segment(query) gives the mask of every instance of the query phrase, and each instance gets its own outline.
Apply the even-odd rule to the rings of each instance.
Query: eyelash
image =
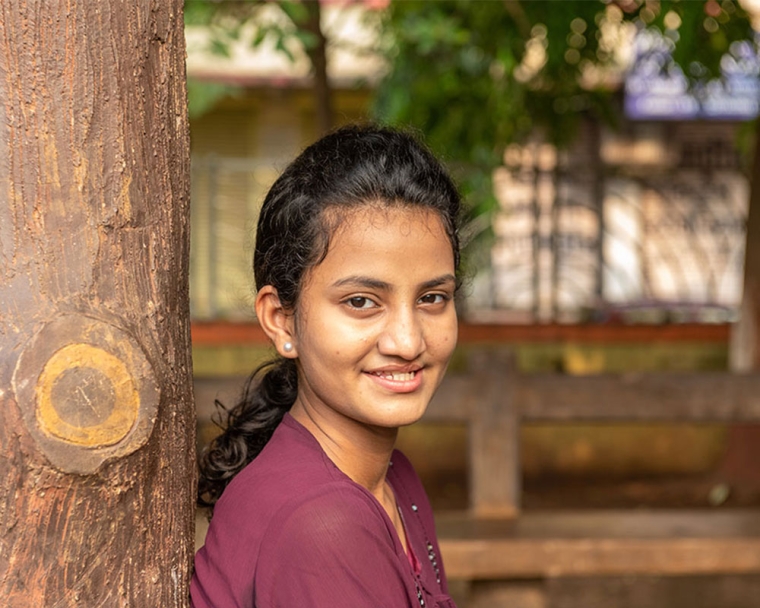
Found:
[[[366,296],[354,296],[345,300],[344,303],[354,310],[369,310],[378,306],[377,302]],[[424,304],[433,305],[442,304],[448,302],[451,298],[450,294],[440,293],[429,293],[431,294],[426,294],[419,298],[418,301]],[[424,300],[431,297],[436,300],[428,303]],[[366,306],[367,303],[371,303],[371,306]],[[357,304],[357,300],[361,302],[361,304]]]
[[[357,310],[368,310],[372,308],[377,307],[377,303],[370,298],[366,296],[354,296],[344,301],[351,308]],[[372,303],[372,306],[360,306],[354,305],[357,300],[365,303]]]
[[[431,294],[426,294],[419,299],[419,301],[422,301],[426,298],[432,297],[437,299],[437,297],[441,299],[433,302],[427,302],[432,305],[438,304],[442,304],[450,300],[451,298],[450,294],[438,293],[429,293]]]

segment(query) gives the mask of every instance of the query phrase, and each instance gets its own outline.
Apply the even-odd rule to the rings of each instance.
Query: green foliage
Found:
[[[242,41],[255,48],[267,42],[291,61],[296,59],[294,51],[299,48],[307,51],[315,47],[318,41],[316,35],[304,28],[310,16],[307,7],[302,1],[280,0],[276,2],[266,2],[262,0],[185,0],[184,15],[185,26],[203,26],[209,35],[204,50],[221,58],[230,58],[232,45]],[[197,117],[209,110],[222,98],[239,91],[239,87],[224,84],[191,80],[187,83],[191,117]],[[264,7],[273,9],[266,18],[261,14]],[[245,29],[255,22],[255,28]]]
[[[527,138],[538,126],[550,140],[561,143],[571,140],[580,111],[606,107],[610,92],[581,87],[581,73],[589,61],[600,63],[610,59],[599,55],[598,17],[605,9],[604,3],[566,0],[559,2],[470,2],[466,0],[447,0],[438,2],[393,1],[383,23],[385,51],[391,68],[378,89],[373,112],[380,120],[393,124],[412,125],[422,131],[431,147],[449,163],[471,205],[472,218],[481,218],[480,228],[487,228],[491,222],[483,221],[496,207],[491,180],[492,169],[500,165],[507,144]],[[568,48],[576,55],[567,61]]]
[[[588,118],[614,125],[619,118],[615,90],[619,83],[609,76],[619,72],[617,47],[623,44],[622,26],[656,28],[672,41],[672,57],[698,88],[705,77],[720,75],[720,60],[736,41],[753,38],[749,17],[736,0],[619,0],[509,0],[481,2],[470,0],[393,0],[381,17],[381,47],[390,68],[375,94],[374,116],[383,122],[413,126],[423,132],[429,145],[449,163],[471,205],[474,232],[487,236],[490,214],[497,206],[491,180],[493,169],[501,164],[506,145],[541,133],[544,139],[561,146],[572,141],[581,120]],[[268,43],[293,60],[295,49],[307,52],[317,44],[316,36],[306,25],[310,14],[306,3],[290,0],[267,2],[260,0],[185,0],[185,18],[187,25],[205,25],[210,33],[208,51],[226,57],[232,44],[241,40],[247,25],[256,22],[255,33],[245,40],[253,47]],[[232,90],[221,85],[189,84],[191,111],[196,116]],[[280,18],[262,18],[261,8],[278,8]]]
[[[648,26],[656,28],[673,41],[673,58],[695,85],[707,79],[721,77],[720,66],[722,57],[730,51],[733,42],[752,40],[755,36],[749,16],[736,0],[696,2],[684,0],[662,0],[659,12],[655,14],[652,10],[642,13],[642,19]]]
[[[317,45],[317,36],[304,28],[309,18],[309,10],[305,2],[286,0],[271,2],[260,0],[185,0],[185,25],[203,25],[209,33],[209,45],[207,50],[215,54],[228,57],[230,53],[230,45],[240,40],[246,27],[255,22],[255,34],[247,40],[251,47],[257,47],[269,40],[276,49],[285,54],[291,61],[295,59],[292,49],[293,44],[299,44],[305,51]],[[274,16],[270,13],[269,18],[263,18],[261,10],[266,7],[273,10]]]
[[[383,48],[391,67],[378,90],[373,111],[378,119],[393,124],[411,125],[423,132],[432,148],[450,163],[482,227],[490,224],[482,219],[496,207],[490,177],[494,168],[500,165],[507,145],[541,133],[544,139],[561,146],[572,141],[581,120],[588,118],[614,125],[619,118],[615,90],[619,85],[620,71],[616,51],[622,44],[624,27],[656,27],[673,41],[673,59],[695,78],[719,74],[720,59],[734,41],[752,37],[747,15],[733,0],[681,1],[676,0],[604,2],[600,0],[512,0],[480,2],[465,0],[419,1],[393,0],[383,22]]]
[[[201,116],[211,109],[223,98],[233,96],[240,92],[240,87],[221,83],[201,81],[192,78],[188,78],[187,84],[188,94],[188,112],[191,119],[193,119]]]
[[[230,48],[231,44],[240,39],[242,29],[247,20],[252,18],[261,2],[257,1],[203,0],[184,0],[184,26],[200,26],[206,29],[209,36],[205,46],[202,50],[223,59],[231,57]],[[198,118],[210,110],[222,99],[240,93],[240,87],[226,83],[200,80],[189,77],[187,82],[189,115],[191,119]]]

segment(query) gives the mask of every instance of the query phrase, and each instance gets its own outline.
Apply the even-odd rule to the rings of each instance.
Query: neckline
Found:
[[[401,553],[408,558],[408,553],[404,549],[405,544],[400,537],[392,520],[381,503],[368,489],[352,479],[333,462],[326,453],[319,442],[309,430],[288,412],[286,412],[282,421],[288,427],[306,437],[309,441],[319,452],[328,469],[362,491],[371,499],[385,521],[394,541],[401,548]],[[398,493],[391,478],[395,476],[392,461],[396,451],[394,447],[385,477],[387,483],[393,495],[395,503],[401,518],[407,547],[410,551],[411,545],[410,538],[398,498]]]
[[[408,527],[401,507],[396,499],[396,508],[400,518],[406,542],[406,556],[415,576],[419,576],[421,572],[421,565],[414,550],[408,531]]]
[[[395,508],[395,511],[398,515],[403,536],[403,539],[391,518],[391,521],[404,551],[408,555],[411,550],[411,542],[408,531],[406,522],[398,500],[396,492],[386,472],[385,484],[388,488]]]

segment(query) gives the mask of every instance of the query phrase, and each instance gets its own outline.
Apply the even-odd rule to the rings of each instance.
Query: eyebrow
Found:
[[[421,286],[422,289],[429,289],[442,286],[448,283],[452,283],[456,284],[456,278],[451,274],[446,274],[424,282]]]
[[[334,287],[343,287],[348,285],[386,291],[392,291],[392,285],[384,281],[360,275],[354,275],[338,280],[331,285]],[[450,274],[446,274],[424,282],[419,286],[423,290],[438,287],[448,283],[456,283],[456,278]]]

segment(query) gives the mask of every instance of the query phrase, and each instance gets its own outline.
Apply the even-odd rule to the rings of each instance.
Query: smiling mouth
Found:
[[[417,371],[405,372],[386,372],[380,371],[378,372],[372,372],[372,374],[381,378],[398,382],[406,382],[410,381],[414,379]]]

